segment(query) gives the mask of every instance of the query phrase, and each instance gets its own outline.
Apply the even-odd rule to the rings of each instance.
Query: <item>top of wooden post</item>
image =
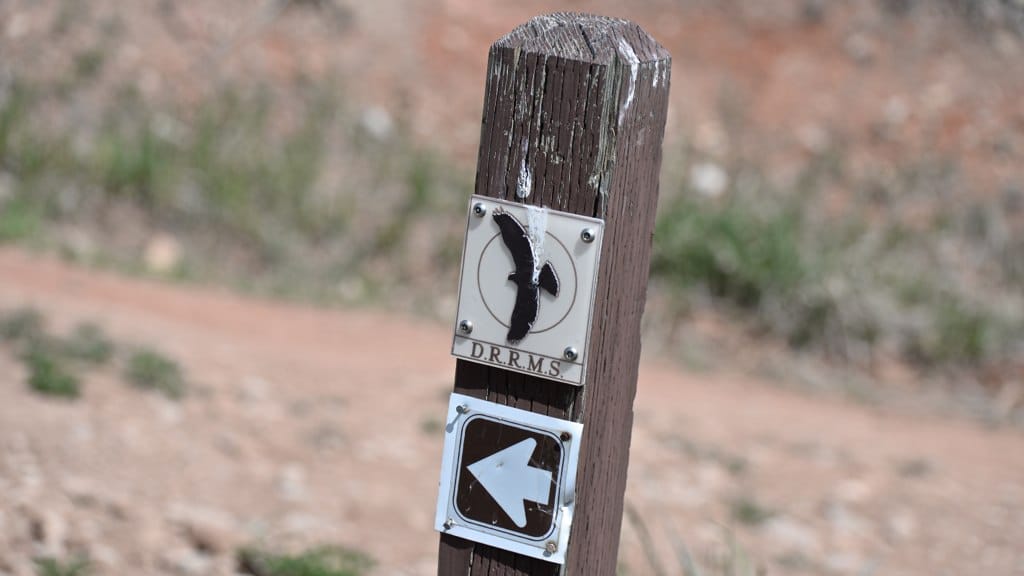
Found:
[[[670,59],[670,53],[637,24],[623,19],[587,14],[559,12],[532,18],[495,42],[493,47],[516,49],[529,53],[549,55],[596,64],[608,65],[618,58],[624,58],[632,63],[642,63]]]

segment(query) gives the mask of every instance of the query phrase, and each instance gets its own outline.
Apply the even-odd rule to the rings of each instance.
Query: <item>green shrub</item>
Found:
[[[36,235],[43,223],[44,212],[35,200],[29,197],[17,197],[9,202],[0,206],[0,242],[29,239]]]
[[[375,563],[363,553],[336,546],[325,546],[316,548],[294,555],[280,554],[249,548],[241,550],[238,554],[239,572],[253,576],[360,576],[368,572]]]
[[[930,308],[932,321],[928,329],[916,335],[909,345],[908,355],[911,359],[926,365],[945,364],[957,364],[980,366],[991,356],[995,356],[1000,343],[1012,337],[1002,334],[1003,324],[989,312],[960,299],[949,296],[943,296],[935,299]]]
[[[17,343],[23,343],[40,338],[44,331],[44,320],[42,315],[36,308],[26,307],[5,312],[0,315],[0,339]]]
[[[28,383],[31,389],[42,394],[74,399],[80,396],[80,385],[77,377],[67,370],[58,354],[46,343],[37,343],[32,345],[23,357],[26,366],[29,372],[29,378]]]
[[[181,369],[175,361],[154,350],[144,348],[132,352],[125,367],[125,376],[130,383],[139,388],[157,391],[172,399],[179,399],[185,395],[185,380]]]
[[[733,520],[745,525],[752,526],[759,526],[772,517],[775,513],[766,508],[752,497],[745,496],[741,496],[730,502],[730,514]]]
[[[714,296],[726,299],[744,308],[755,308],[768,297],[784,298],[796,292],[802,282],[810,279],[811,272],[800,248],[801,216],[793,206],[776,211],[763,211],[743,199],[730,197],[721,202],[701,201],[685,195],[661,212],[657,224],[651,272],[689,286],[702,285]]]
[[[56,558],[48,557],[35,559],[36,573],[39,576],[87,576],[91,571],[89,562],[87,560],[78,558],[65,561]]]
[[[107,363],[113,355],[115,347],[112,341],[98,325],[86,322],[77,325],[70,335],[61,340],[61,348],[64,355],[71,359],[98,365]]]
[[[661,211],[657,223],[651,266],[652,276],[667,280],[677,288],[679,296],[686,298],[696,290],[703,290],[715,300],[732,305],[736,309],[753,315],[761,325],[782,336],[796,347],[827,341],[840,315],[839,303],[823,288],[826,272],[822,257],[806,249],[804,235],[809,233],[802,207],[795,199],[780,197],[772,204],[731,195],[717,199],[702,199],[684,195]]]
[[[433,417],[428,417],[420,421],[420,431],[427,435],[433,435],[438,433],[444,428],[445,424],[440,419]]]
[[[871,197],[845,205],[841,214],[830,208],[825,190],[836,183],[853,190],[872,186],[870,179],[855,182],[821,180],[840,176],[819,172],[813,160],[788,191],[777,187],[755,169],[739,169],[729,177],[736,184],[715,197],[700,196],[686,185],[659,210],[651,262],[651,275],[689,308],[704,295],[752,320],[754,325],[786,340],[793,348],[813,347],[834,358],[857,361],[872,367],[877,347],[894,352],[928,370],[956,365],[977,369],[984,366],[1014,365],[1014,350],[1024,342],[1019,287],[1012,286],[1012,269],[972,260],[954,260],[957,254],[998,254],[1012,244],[999,240],[994,247],[971,238],[993,236],[969,232],[970,211],[961,214],[945,204],[928,227],[910,225],[896,205],[880,212]],[[951,167],[941,163],[907,167],[885,180],[887,202],[895,203],[905,196],[928,195],[931,188],[949,186]],[[987,206],[972,213],[999,214]],[[991,227],[1005,229],[1005,222]]]

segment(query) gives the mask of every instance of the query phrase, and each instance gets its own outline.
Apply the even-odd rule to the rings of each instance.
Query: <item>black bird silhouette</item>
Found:
[[[507,341],[514,344],[522,340],[529,332],[537,318],[540,304],[540,288],[546,290],[553,296],[557,296],[559,291],[559,280],[550,262],[545,262],[541,267],[536,284],[533,280],[535,261],[532,241],[520,222],[512,215],[499,208],[494,211],[493,217],[499,228],[503,242],[511,254],[516,269],[508,275],[508,280],[517,283],[517,295],[509,326]]]

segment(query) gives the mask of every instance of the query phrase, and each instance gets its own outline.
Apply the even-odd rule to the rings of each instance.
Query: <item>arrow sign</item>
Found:
[[[531,437],[478,461],[467,467],[470,472],[518,527],[523,528],[527,525],[525,505],[525,500],[545,505],[549,504],[550,490],[552,482],[552,473],[545,470],[529,467],[529,461],[537,445],[537,441]]]
[[[460,394],[452,394],[449,405],[437,510],[434,528],[446,534],[558,564],[564,563],[575,505],[574,497],[582,424],[555,418]]]

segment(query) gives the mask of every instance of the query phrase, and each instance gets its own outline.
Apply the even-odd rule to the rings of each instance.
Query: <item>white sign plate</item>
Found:
[[[452,353],[457,357],[514,371],[577,385],[585,384],[590,329],[604,224],[602,220],[473,195],[470,201],[467,229],[463,252],[458,307]]]
[[[560,564],[564,564],[574,509],[576,473],[583,425],[452,393],[448,413],[435,525],[437,530],[465,539]]]

